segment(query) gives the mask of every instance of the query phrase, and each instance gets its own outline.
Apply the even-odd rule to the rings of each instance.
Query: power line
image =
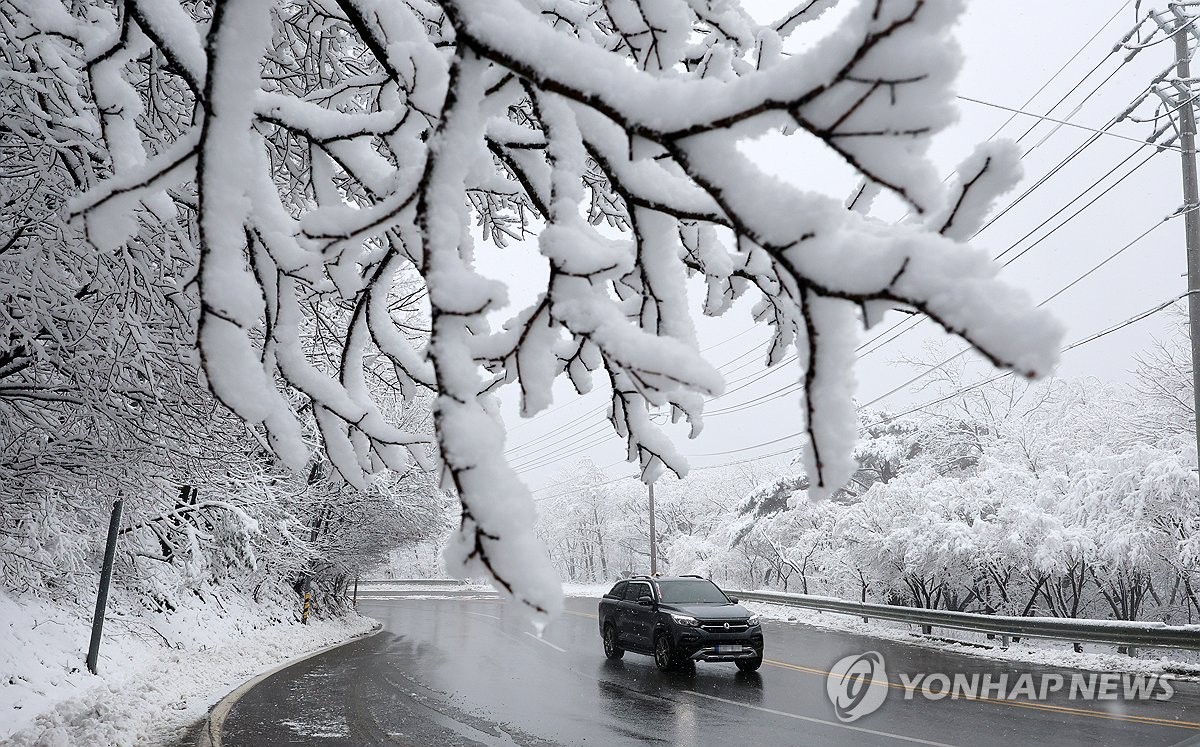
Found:
[[[1080,146],[1071,154],[1061,161],[1033,185],[994,216],[970,237],[974,238],[1014,207],[1029,196],[1099,138],[1099,134],[1094,134],[1091,138]],[[923,317],[914,317],[910,319],[902,319],[881,332],[870,340],[866,341],[856,348],[856,352],[869,345],[875,345],[871,349],[864,353],[860,358],[875,351],[898,338],[910,330],[927,320]],[[1070,61],[1074,60],[1083,50],[1116,17],[1115,13],[1072,57],[1066,64],[1062,67],[1031,97],[1022,105],[1022,109],[1026,106],[1059,75]],[[1047,115],[1064,102],[1074,90],[1091,76],[1118,48],[1115,47],[1103,58],[1069,91],[1047,110]],[[1073,113],[1078,109],[1107,83],[1111,80],[1115,73],[1127,64],[1128,58],[1098,85],[1077,104]],[[1085,194],[1129,159],[1127,158],[1116,167],[1091,185],[1061,208],[1065,209],[1077,199]],[[1019,114],[1028,112],[1016,111],[988,138],[989,141],[995,138],[998,133]],[[909,325],[903,330],[876,345],[874,343],[898,328],[905,325]],[[1016,141],[1018,143],[1036,129],[1036,124],[1025,131]],[[1038,230],[1047,222],[1062,211],[1061,209],[1033,230]],[[1114,116],[1104,128],[1110,127],[1117,122],[1118,118]],[[1038,146],[1037,145],[1021,154],[1022,160]],[[1017,246],[1015,244],[995,258],[998,259]],[[1133,153],[1150,144],[1142,141],[1137,141],[1141,146]],[[1050,132],[1038,145],[1054,134]],[[1029,237],[1029,233],[1017,242],[1017,244]],[[1122,8],[1129,6],[1127,1]],[[1156,153],[1160,152],[1156,147]],[[1040,117],[1042,115],[1032,115]]]
[[[612,441],[612,434],[604,430],[590,441],[581,444],[577,442],[566,446],[572,450],[540,457],[531,462],[512,467],[517,474],[522,474],[555,464],[568,458],[588,451],[596,446]],[[610,425],[606,422],[597,424],[607,427]]]
[[[1120,62],[1100,83],[1095,86],[1075,104],[1074,108],[1065,116],[1068,120],[1081,110],[1083,106],[1117,75],[1130,61],[1132,57],[1127,57]],[[1023,152],[1023,157],[1027,156],[1047,141],[1063,128],[1061,124],[1052,129],[1032,146]],[[1056,104],[1044,114],[1048,115],[1068,99],[1075,90],[1072,89],[1062,96]],[[1114,47],[1107,56],[1096,65],[1083,79],[1084,81],[1103,64],[1118,48]],[[1042,121],[1035,121],[1018,140],[1019,143],[1027,135],[1032,133],[1040,125]],[[1016,112],[1009,116],[1017,116],[1022,112]]]
[[[1012,375],[1012,371],[1005,371],[983,380],[978,381],[899,413],[891,414],[886,418],[866,425],[861,429],[868,429],[930,408]],[[1162,302],[1125,320],[1064,347],[1060,352],[1065,353],[1088,344],[1127,327],[1164,310],[1188,295],[1183,293]],[[796,452],[792,447],[767,454],[718,464],[693,466],[691,472],[718,469],[762,460]],[[535,503],[561,497],[585,490],[612,484],[638,476],[637,472],[608,480],[604,482],[534,499]],[[538,489],[548,489],[571,483],[572,479]],[[757,446],[768,445],[783,439],[777,439]],[[684,455],[691,459],[706,455]],[[618,462],[601,469],[608,469],[622,462]],[[713,455],[723,454],[728,452],[718,452]],[[804,434],[800,432],[791,437]]]
[[[902,319],[873,338],[862,343],[856,348],[856,352],[862,352],[856,357],[860,359],[880,349],[925,322],[925,317],[915,317],[911,319]],[[1140,147],[1069,201],[1061,208],[1040,223],[1035,228],[994,258],[999,259],[1009,252],[1085,195],[1132,158],[1142,148],[1153,144],[1122,136],[1118,136],[1138,143]],[[1033,244],[1023,250],[1015,257],[1006,262],[1005,267],[1044,241],[1138,170],[1155,155],[1168,146],[1154,146],[1155,150],[1149,156],[1094,198]],[[1045,175],[1036,183],[978,230],[975,235],[989,226],[1005,213],[1031,194],[1087,147],[1096,141],[1100,134],[1113,134],[1093,129],[1093,136]],[[782,369],[784,365],[798,360],[798,355],[793,353],[780,360],[778,364],[767,369],[729,382],[737,385],[721,394],[706,401],[710,402],[723,398],[742,390],[772,375]],[[508,453],[516,453],[560,435],[571,426],[605,409],[606,403],[592,409],[539,437],[509,449]],[[746,403],[740,403],[718,411],[712,411],[709,415],[727,414],[770,399],[774,395],[782,395],[799,389],[799,384],[792,382],[765,395],[761,395]],[[752,327],[703,350],[709,350],[739,338],[753,331]],[[594,430],[594,424],[568,434],[567,437],[582,436],[586,438],[590,435],[588,431]],[[723,368],[756,352],[756,347],[737,356],[719,368]],[[1112,78],[1111,74],[1095,88],[1081,101],[1080,105],[1090,97]],[[875,343],[898,327],[907,325],[904,329],[876,344]],[[513,430],[528,424],[552,411],[547,411],[513,428]],[[1083,80],[1090,76],[1111,54],[1106,57],[1084,76]],[[754,361],[749,361],[733,369],[729,373],[751,365]],[[1052,111],[1067,97],[1065,96],[1048,110]],[[1027,112],[1016,112],[1028,114],[1045,119],[1049,118]],[[1029,128],[1021,137],[1022,138],[1029,134],[1033,128]],[[873,346],[864,352],[860,351],[868,345]],[[528,453],[519,458],[531,457],[533,453]],[[1110,126],[1117,120],[1113,118],[1106,127]],[[543,447],[533,452],[544,451]],[[1028,150],[1022,157],[1028,154]]]
[[[887,418],[865,425],[861,429],[868,429],[927,409],[1013,375],[1011,369],[970,384],[898,413],[890,414]],[[1060,353],[1064,354],[1114,333],[1162,311],[1187,296],[1186,292],[1172,297],[1109,327],[1080,339],[1062,348]],[[805,431],[799,431],[794,433],[747,447],[711,453],[683,455],[688,458],[729,455],[767,446],[804,435]],[[794,452],[796,447],[791,447],[779,451],[715,465],[693,466],[691,471],[722,468],[766,459]],[[534,500],[539,502],[635,477],[635,473],[616,478],[594,486],[588,486]],[[865,409],[880,400],[878,398],[858,408]],[[541,489],[547,489],[569,483],[568,480]],[[607,469],[621,462],[603,468]]]
[[[1046,234],[1005,262],[1001,267],[1006,267],[1043,242],[1081,213],[1135,173],[1161,152],[1156,150],[1151,152],[1148,156]],[[1140,151],[1139,147],[1088,187],[1050,216],[1044,220],[998,255],[993,260],[999,260],[1031,236],[1114,173]]]
[[[1006,267],[1043,242],[1131,176],[1161,151],[1155,150],[1130,170],[1032,244],[1004,263],[1001,267]],[[1140,151],[1139,147],[1099,178],[1068,201],[1060,208],[1023,236],[993,258],[994,262],[1001,259],[1031,236],[1114,173]],[[858,357],[863,357],[874,352],[895,340],[912,329],[926,322],[927,317],[915,317],[908,319],[902,319],[857,349],[869,344],[874,346]],[[880,339],[898,327],[908,324],[906,328],[882,341]]]
[[[1047,182],[1099,139],[1100,134],[1094,132],[1086,140],[1060,161],[1002,209],[985,222],[971,237],[973,239],[996,222]],[[1118,117],[1114,117],[1105,125],[1106,129],[1116,123]],[[1141,147],[1162,147],[1139,141]]]
[[[1154,151],[1132,169],[1073,213],[1035,242],[1004,263],[1005,267],[1018,259],[1026,253],[1043,242],[1129,177],[1161,151]],[[792,382],[784,386],[748,401],[706,413],[706,417],[720,416],[747,409],[779,396],[799,390],[801,386],[799,382]],[[1140,149],[1135,149],[1131,154],[1111,169],[1103,176],[1024,236],[994,258],[998,260],[1073,204],[1136,155]],[[1124,251],[1147,234],[1143,234],[1061,290],[1056,294],[1045,300],[1039,306],[1046,303],[1098,269]],[[919,317],[909,327],[857,356],[860,359],[873,352],[927,320],[927,317]],[[1161,223],[1157,223],[1145,232],[1153,231]],[[910,321],[904,319],[890,329]],[[856,350],[861,350],[862,344]]]
[[[563,432],[559,440],[554,440],[530,451],[524,452],[519,455],[510,455],[508,460],[520,463],[513,465],[515,469],[521,470],[525,465],[539,461],[545,456],[544,452],[563,448],[562,440],[569,439],[580,439],[589,438],[597,435],[602,431],[606,431],[609,425],[607,421],[603,419],[598,421],[590,422],[581,430],[568,434]]]
[[[1162,302],[1125,320],[1070,344],[1061,349],[1062,354],[1091,343],[1164,310],[1187,295],[1183,293]],[[868,428],[883,424],[904,416],[919,412],[1014,374],[1009,370],[963,387],[904,411],[889,415],[886,419],[864,426]],[[684,455],[689,458],[717,456],[735,453],[757,448],[804,435],[804,430],[749,447],[713,453]],[[751,458],[709,467],[728,466],[777,456],[794,451],[794,447],[780,451]],[[862,406],[859,409],[865,409],[883,398],[878,398]]]
[[[1105,129],[1099,129],[1018,109],[957,94],[956,98],[978,104],[1037,118],[1041,120],[1055,123],[1061,126],[1068,126],[1107,136],[1148,145],[1155,145],[1144,140],[1112,132]],[[1179,151],[1180,147],[1169,145],[1159,144],[1154,147]]]
[[[1070,63],[1080,55],[1119,14],[1128,5],[1128,1],[1099,28],[1046,82],[1017,109],[987,138],[988,142],[994,140],[999,133],[1020,114],[1028,113],[1026,109],[1036,97],[1050,85],[1065,69]],[[1118,45],[1111,48],[1107,54],[1102,58],[1041,115],[1031,115],[1038,117],[1048,116],[1061,105],[1087,81],[1121,47]],[[1068,119],[1076,113],[1133,58],[1135,52],[1119,62],[1121,63],[1076,104],[1074,109],[1067,115]],[[1031,147],[1020,154],[1022,160],[1044,143],[1061,129],[1061,125],[1054,128]],[[1014,140],[1018,144],[1035,131],[1041,122],[1040,118]],[[1105,126],[1105,130],[1117,121],[1119,117],[1112,120]],[[944,184],[956,171],[956,170],[943,179]],[[912,212],[907,211],[905,217]]]
[[[1027,107],[1067,69],[1085,50],[1129,5],[1132,0],[1126,0],[1117,11],[1104,22],[1075,52],[1067,61],[1063,63],[1047,81],[1025,100],[1021,106],[1022,110]],[[1009,124],[1016,118],[1018,114],[1014,113],[992,133],[988,140],[992,140]],[[1115,51],[1115,47],[1099,61],[1082,79],[1085,80],[1098,69]],[[1061,98],[1047,113],[1051,111],[1063,102]],[[1023,139],[1024,135],[1017,140]]]
[[[1103,267],[1126,251],[1169,220],[1171,216],[1157,221],[1131,241],[1121,247],[1039,303],[1038,308],[1043,307]],[[932,367],[925,370],[898,386],[879,396],[862,406],[869,407],[895,394],[964,355],[974,348],[967,347]]]
[[[1182,213],[1176,213],[1155,222],[1132,240],[1098,262],[1071,281],[1038,303],[1039,309],[1091,276],[1138,243],[1171,219]],[[585,444],[580,440],[558,446],[563,449],[572,449],[568,452],[546,454],[516,467],[518,472],[532,470],[554,464],[554,462],[579,454],[608,440],[608,432],[594,432],[582,437],[593,439]],[[870,407],[909,387],[971,351],[972,347],[968,346],[933,366],[920,372],[887,392],[868,402],[861,407]],[[706,417],[720,417],[761,405],[765,401],[798,391],[804,385],[799,382],[791,382],[767,395],[762,395],[755,399],[730,406],[708,413]]]
[[[1039,308],[1047,304],[1094,273],[1139,242],[1152,232],[1172,218],[1177,216],[1181,213],[1177,213],[1155,223],[1134,239],[1112,253],[1085,272],[1071,281],[1038,304]],[[860,407],[868,408],[906,388],[917,381],[940,369],[969,352],[973,348],[967,347],[930,368],[926,369],[902,384],[877,397]],[[1068,350],[1078,346],[1077,344],[1064,349]],[[769,445],[775,441],[760,445]]]

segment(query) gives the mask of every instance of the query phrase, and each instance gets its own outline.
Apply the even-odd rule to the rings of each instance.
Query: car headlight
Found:
[[[679,614],[671,613],[671,617],[676,624],[695,627],[700,625],[696,618],[690,616]]]
[[[748,626],[755,627],[760,625],[760,616],[755,615],[748,618]]]

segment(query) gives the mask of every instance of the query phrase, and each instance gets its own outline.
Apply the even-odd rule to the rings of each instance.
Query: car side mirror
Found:
[[[731,604],[736,604],[739,602],[738,598],[732,596],[728,596],[727,598]]]
[[[638,604],[641,606],[649,607],[653,605],[653,601],[651,597],[645,596],[638,599]]]

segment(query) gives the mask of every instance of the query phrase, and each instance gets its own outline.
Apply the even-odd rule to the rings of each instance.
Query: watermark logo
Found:
[[[838,661],[828,672],[826,689],[838,719],[843,722],[852,722],[877,710],[883,703],[889,687],[882,655],[874,650],[864,653],[847,656]]]
[[[970,673],[935,673],[899,674],[900,684],[904,691],[904,699],[911,700],[918,695],[928,700],[955,699],[976,699],[1026,701],[1045,701],[1053,694],[1071,700],[1095,701],[1132,700],[1170,700],[1175,692],[1170,675],[1114,673],[1012,673]]]
[[[1030,702],[1045,701],[1052,697],[1075,701],[1152,700],[1169,701],[1175,692],[1170,675],[1114,673],[1061,672],[991,673],[936,672],[898,673],[898,684],[889,683],[883,657],[879,652],[869,651],[841,658],[830,670],[827,677],[826,690],[838,719],[844,722],[852,722],[877,710],[883,703],[891,687],[903,691],[903,699],[912,700],[918,697],[933,701],[947,699],[1026,701]]]

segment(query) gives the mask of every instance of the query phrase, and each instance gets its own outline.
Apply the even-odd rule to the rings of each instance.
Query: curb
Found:
[[[382,624],[378,624],[370,631],[308,653],[285,662],[248,680],[221,699],[210,709],[205,727],[201,732],[196,743],[197,747],[222,747],[221,731],[224,723],[234,705],[248,691],[267,678],[285,669],[322,654],[345,645],[374,636],[383,630]]]

